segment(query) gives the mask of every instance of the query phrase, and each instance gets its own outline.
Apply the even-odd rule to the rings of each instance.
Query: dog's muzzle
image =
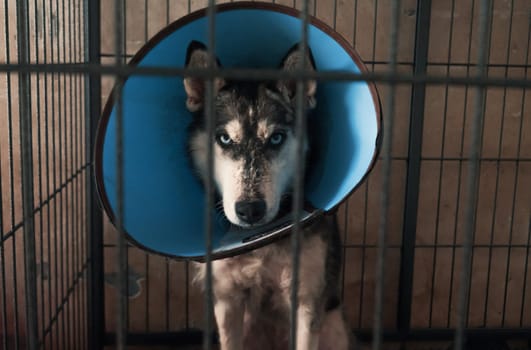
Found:
[[[235,210],[236,214],[241,221],[251,225],[256,223],[260,221],[264,216],[266,212],[266,202],[261,199],[256,200],[248,200],[240,201],[236,202],[235,206]]]

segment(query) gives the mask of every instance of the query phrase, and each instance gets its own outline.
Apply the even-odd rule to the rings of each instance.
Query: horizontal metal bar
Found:
[[[475,244],[471,246],[474,248],[488,248],[497,249],[520,248],[525,249],[530,247],[526,244]],[[464,246],[461,244],[418,244],[413,247],[416,249],[424,249],[447,248],[461,248]],[[347,248],[354,248],[358,249],[363,248],[375,248],[378,246],[375,244],[345,244],[344,247]],[[402,244],[388,244],[388,248],[393,249],[398,249],[402,248]]]
[[[135,333],[128,333],[127,338],[127,345],[137,345],[152,346],[173,344],[171,345],[179,344],[179,346],[198,345],[202,343],[203,339],[203,331],[196,329],[191,329],[187,330],[174,332],[157,332]],[[115,345],[115,333],[106,332],[105,337],[105,345]],[[214,333],[211,338],[213,344],[218,344],[218,338]]]
[[[474,244],[472,248],[491,248],[495,249],[504,248],[520,248],[525,249],[531,247],[526,244]],[[464,246],[461,244],[416,244],[415,248],[423,249],[444,248],[461,248]],[[375,244],[344,244],[343,247],[348,248],[375,248],[378,246]],[[393,249],[398,249],[403,246],[400,244],[388,244],[388,248]],[[115,244],[104,244],[103,247],[106,248],[115,248],[118,246]],[[128,243],[128,247],[132,248],[136,247],[132,244]]]
[[[139,67],[128,65],[121,66],[88,64],[9,64],[1,63],[0,72],[19,72],[40,73],[45,72],[54,73],[113,75],[124,78],[132,75],[147,76],[185,76],[207,78],[214,76],[230,79],[251,80],[266,79],[270,80],[287,79],[307,79],[343,81],[361,81],[384,82],[399,84],[406,84],[423,83],[437,85],[457,85],[526,88],[531,88],[531,79],[521,78],[491,78],[482,76],[466,77],[449,77],[445,75],[424,75],[381,73],[365,73],[359,74],[347,71],[289,71],[266,69],[198,69],[150,67]]]
[[[527,162],[531,161],[531,158],[519,158],[509,157],[505,158],[487,157],[483,157],[479,158],[480,161],[489,162]],[[471,159],[468,157],[442,157],[444,158],[436,157],[422,157],[421,160],[432,161],[468,161]],[[403,160],[408,160],[405,158],[403,158]]]
[[[477,67],[477,63],[457,62],[431,62],[427,61],[427,66],[435,67],[462,67],[466,68]],[[513,64],[509,63],[505,64],[499,63],[490,63],[485,66],[491,68],[520,68],[524,69],[530,67],[527,65],[522,63],[520,64]],[[391,63],[389,61],[381,60],[374,60],[363,60],[364,65],[387,65]],[[415,62],[409,61],[398,61],[395,65],[409,66],[413,66]],[[118,55],[110,53],[102,53],[99,57],[106,58],[114,58]],[[121,57],[128,59],[133,58],[136,54],[125,54]]]
[[[180,346],[201,344],[202,338],[202,334],[201,330],[191,329],[189,330],[174,332],[164,332],[128,333],[128,345],[161,346],[171,344],[179,344]],[[455,329],[439,328],[418,328],[412,330],[405,336],[401,334],[398,330],[383,330],[384,341],[452,341]],[[531,336],[531,329],[521,328],[517,329],[491,328],[478,328],[476,329],[467,329],[466,332],[468,339],[481,338],[485,340],[492,339],[504,340],[513,339],[529,339]],[[372,340],[372,330],[360,329],[352,332],[359,341],[366,343]],[[115,337],[114,333],[105,333],[105,344],[109,346],[114,345]],[[213,341],[217,340],[214,334]]]
[[[372,64],[381,65],[386,65],[390,63],[390,62],[382,60],[365,60],[362,62],[366,65],[374,65]],[[102,58],[116,58],[118,54],[107,53],[103,53],[99,55]],[[413,66],[413,62],[405,61],[400,61],[395,64],[400,65],[402,65]],[[136,54],[124,54],[120,56],[122,57],[121,58],[129,59],[133,58]],[[437,62],[436,65],[440,65]]]
[[[412,330],[404,336],[398,330],[384,330],[384,341],[452,341],[455,333],[455,329],[447,328],[418,328]],[[478,339],[487,340],[491,339],[504,340],[529,339],[531,336],[531,329],[527,328],[510,329],[500,328],[473,328],[469,329],[465,329],[466,338],[470,340]],[[372,335],[370,330],[354,331],[355,336],[362,342],[370,342],[372,339]]]

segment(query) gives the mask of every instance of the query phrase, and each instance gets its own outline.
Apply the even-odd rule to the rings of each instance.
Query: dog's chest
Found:
[[[236,257],[215,261],[213,265],[213,271],[218,292],[228,291],[245,291],[258,297],[262,295],[279,292],[289,287],[291,279],[291,256],[288,251],[283,245],[275,244],[270,247],[261,248],[251,253]]]
[[[288,305],[292,280],[292,260],[291,245],[289,240],[284,240],[239,256],[213,261],[214,292],[218,298],[242,298],[252,307],[260,307],[267,304],[274,309],[283,309]],[[326,251],[326,243],[317,235],[313,235],[302,240],[301,249],[301,256],[299,270],[299,294],[314,297],[320,295],[324,281],[324,266]],[[204,269],[201,269],[201,277],[204,278]]]

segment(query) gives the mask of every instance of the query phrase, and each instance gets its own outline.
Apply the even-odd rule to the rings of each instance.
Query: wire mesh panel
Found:
[[[529,95],[522,86],[510,80],[529,80],[529,6],[525,1],[427,2],[352,1],[344,2],[317,0],[309,3],[310,13],[328,24],[350,41],[373,72],[386,72],[394,66],[398,74],[436,77],[440,79],[463,78],[458,85],[414,83],[397,85],[389,91],[387,82],[378,82],[385,117],[393,118],[389,170],[382,169],[384,162],[378,163],[368,179],[338,211],[344,234],[343,294],[348,319],[354,329],[369,330],[373,325],[378,247],[378,233],[382,209],[380,198],[383,180],[390,176],[387,220],[387,246],[381,319],[387,336],[416,337],[430,336],[451,339],[452,330],[458,326],[461,272],[464,268],[462,257],[466,246],[464,238],[468,167],[470,160],[472,118],[476,113],[482,120],[479,132],[478,205],[474,208],[473,236],[471,250],[471,277],[464,325],[470,329],[488,327],[506,334],[505,330],[513,329],[515,335],[526,336],[529,292],[527,275],[529,254],[529,190],[525,188],[528,136],[526,130]],[[197,290],[190,284],[191,272],[187,262],[178,262],[147,254],[135,248],[128,247],[129,310],[128,330],[137,341],[157,341],[157,334],[202,328],[204,303]],[[172,2],[130,1],[121,3],[125,8],[125,25],[122,29],[125,59],[131,57],[153,34],[172,21],[209,4],[205,1]],[[110,262],[114,261],[116,236],[108,224],[105,233],[106,281],[110,287],[115,283],[116,272]],[[485,69],[485,78],[501,78],[500,83],[483,91],[466,85],[466,79],[476,77]],[[102,41],[102,61],[111,63],[115,58],[113,36],[107,36]],[[113,29],[112,11],[103,11],[103,31],[111,33]],[[116,313],[111,309],[106,314],[108,332],[113,332]],[[484,38],[478,38],[480,11],[483,7],[485,19]],[[393,64],[393,25],[398,24],[396,54]],[[115,291],[107,287],[106,298],[114,306]],[[104,82],[103,96],[107,96],[112,83],[111,77]],[[301,9],[302,2],[278,2]],[[486,48],[484,62],[479,54],[481,45]],[[475,111],[475,102],[480,100],[481,111]]]
[[[529,128],[525,126],[529,110],[529,94],[526,90],[507,87],[487,87],[481,108],[484,115],[481,142],[479,166],[478,204],[475,213],[475,229],[473,233],[472,270],[470,285],[471,302],[467,314],[467,326],[472,327],[529,327],[524,315],[529,313],[526,291],[529,229],[529,191],[522,181],[526,178],[528,157],[525,152]],[[476,91],[468,87],[444,86],[428,86],[426,93],[427,103],[424,120],[419,207],[417,222],[418,228],[416,242],[416,272],[415,288],[422,295],[413,302],[413,324],[417,327],[452,327],[456,321],[456,277],[461,268],[464,231],[465,182],[471,144],[470,132]],[[430,47],[427,73],[451,76],[473,76],[478,74],[478,49],[474,18],[479,14],[479,5],[473,3],[450,2],[434,4],[432,13],[439,32],[432,31],[431,41],[436,34],[442,45]],[[529,78],[529,4],[516,1],[501,2],[493,1],[490,10],[489,24],[490,28],[485,71],[488,76],[506,79]],[[470,19],[464,22],[462,15]]]
[[[63,73],[52,73],[43,69],[33,74],[17,69],[10,72],[2,72],[0,76],[0,185],[1,190],[0,211],[1,242],[0,247],[0,342],[2,349],[46,348],[51,349],[81,349],[87,347],[87,270],[89,262],[87,253],[86,184],[90,176],[88,171],[90,160],[86,153],[85,116],[85,77]],[[85,61],[84,3],[80,1],[17,1],[5,0],[0,6],[0,61],[7,66],[34,64],[80,63]]]
[[[382,242],[377,241],[381,220],[385,220],[386,247],[381,316],[385,337],[404,339],[433,337],[450,340],[462,317],[467,330],[489,327],[493,334],[529,337],[528,283],[530,193],[526,185],[529,179],[526,151],[529,147],[529,94],[525,88],[529,78],[529,4],[524,1],[400,1],[339,1],[315,0],[308,3],[309,12],[331,26],[353,45],[373,73],[389,72],[393,67],[398,75],[417,76],[418,80],[390,87],[386,80],[377,82],[384,106],[384,123],[393,120],[389,163],[380,160],[365,183],[337,210],[344,239],[343,295],[348,321],[364,337],[374,325],[374,306],[379,304],[375,289],[379,283],[378,262]],[[144,253],[136,248],[128,247],[128,331],[137,342],[157,342],[161,333],[180,339],[177,332],[202,328],[204,303],[197,289],[190,283],[192,274],[188,264]],[[170,22],[208,5],[207,1],[128,1],[119,3],[124,7],[123,49],[119,58],[129,59],[153,35]],[[106,300],[114,305],[116,237],[111,226],[107,224],[105,232]],[[105,36],[102,41],[102,61],[110,63],[116,59],[115,37]],[[112,2],[102,4],[102,31],[113,33]],[[478,76],[482,78],[499,78],[497,86],[477,88],[466,83]],[[471,276],[465,289],[460,280],[469,248]],[[478,169],[468,167],[476,161],[470,158],[474,134],[479,140]],[[114,331],[116,313],[111,307],[106,313],[106,328],[110,336]],[[381,204],[382,181],[389,181],[388,198]],[[107,97],[113,82],[112,78],[105,78],[102,96]],[[275,1],[280,4],[302,9],[302,1]],[[439,84],[425,84],[424,76],[433,77]],[[396,52],[393,52],[393,33],[397,35]],[[463,301],[467,310],[461,311],[459,306]],[[467,199],[467,192],[478,199]],[[466,207],[474,214],[466,216]],[[477,182],[477,196],[472,185]],[[479,129],[473,134],[474,122]],[[472,246],[465,242],[468,235]]]

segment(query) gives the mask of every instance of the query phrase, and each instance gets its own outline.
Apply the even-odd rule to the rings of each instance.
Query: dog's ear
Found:
[[[205,88],[205,81],[203,78],[195,77],[184,77],[184,86],[187,96],[186,105],[189,111],[194,112],[201,110],[204,106]],[[208,57],[207,48],[203,43],[196,41],[192,41],[188,47],[186,57],[186,68],[196,69],[208,67]],[[214,94],[217,94],[220,89],[226,84],[223,78],[215,78],[214,85]],[[220,66],[219,62],[216,57],[215,64],[218,68]]]
[[[282,61],[281,68],[286,71],[293,71],[302,66],[303,60],[306,60],[304,67],[306,70],[315,71],[315,63],[310,47],[303,55],[300,51],[300,44],[295,44],[288,52]],[[277,82],[277,88],[281,94],[291,102],[294,102],[296,91],[296,80],[281,80]],[[317,86],[317,82],[314,80],[308,80],[306,84],[306,90],[305,94],[307,98],[309,108],[314,108],[316,104],[315,95]]]

